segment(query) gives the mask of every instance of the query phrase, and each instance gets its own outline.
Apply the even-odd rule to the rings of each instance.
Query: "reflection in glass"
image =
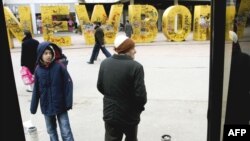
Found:
[[[227,107],[225,120],[225,124],[248,124],[250,119],[250,113],[246,111],[248,110],[246,109],[250,107],[250,101],[249,103],[250,96],[249,92],[250,88],[249,86],[250,82],[250,56],[245,53],[241,50],[241,46],[239,40],[238,41],[238,36],[235,32],[231,32],[232,36],[231,36],[233,41],[232,46],[232,56],[231,65],[230,78],[228,94],[227,103]]]
[[[250,58],[250,45],[249,47],[250,37],[249,16],[250,8],[246,7],[247,3],[250,4],[250,0],[244,0],[238,1],[240,0],[233,1],[231,0],[227,5],[235,5],[236,11],[235,18],[234,16],[233,22],[232,31],[227,33],[229,39],[225,43],[225,51],[224,82],[223,95],[222,124],[222,129],[224,124],[245,124],[245,125],[249,124],[250,116],[250,112],[248,112],[250,107]],[[231,22],[226,19],[226,23]]]
[[[231,40],[233,41],[232,46],[232,53],[231,66],[228,92],[227,103],[226,111],[225,124],[249,124],[250,116],[250,112],[247,112],[248,108],[250,108],[250,93],[249,95],[250,87],[250,55],[249,57],[250,52],[248,52],[249,48],[246,43],[249,42],[249,32],[249,28],[245,23],[244,33],[240,40],[240,38],[237,31],[239,25],[237,24],[237,20],[235,20],[234,28],[235,32],[231,32]],[[238,9],[238,15],[236,17],[238,16],[247,18],[248,15],[242,15],[239,11],[243,11],[240,9]],[[241,4],[239,8],[243,7],[241,6]]]

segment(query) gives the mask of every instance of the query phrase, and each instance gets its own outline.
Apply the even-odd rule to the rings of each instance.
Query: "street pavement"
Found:
[[[209,75],[209,53],[210,41],[194,41],[191,33],[184,42],[174,42],[168,41],[162,33],[159,32],[154,42],[150,43],[137,43],[135,60],[139,62],[144,66],[145,76],[145,82],[147,91],[148,101],[145,106],[145,110],[141,115],[141,121],[138,130],[138,141],[160,141],[163,134],[168,134],[172,136],[172,141],[205,141],[207,137],[207,119],[208,97]],[[63,47],[63,53],[69,58],[68,70],[74,82],[74,104],[73,109],[69,111],[69,117],[75,141],[99,141],[104,140],[104,123],[102,119],[102,100],[103,96],[99,93],[96,87],[97,77],[98,71],[101,61],[105,59],[104,53],[100,52],[97,61],[92,65],[86,63],[89,59],[92,52],[92,45],[86,45],[83,36],[72,33],[72,46]],[[46,131],[45,121],[39,107],[36,114],[31,116],[29,109],[30,107],[31,93],[27,92],[20,75],[20,58],[21,44],[16,40],[14,40],[15,49],[11,49],[11,54],[19,102],[23,122],[27,121],[31,119],[33,124],[37,127],[38,133],[39,141],[48,141],[49,137]],[[113,54],[114,52],[112,44],[107,44],[107,49]],[[31,141],[29,134],[25,133],[26,141]],[[42,36],[35,36],[40,42],[43,41]],[[121,32],[117,34],[125,34]],[[60,132],[58,128],[59,136]]]

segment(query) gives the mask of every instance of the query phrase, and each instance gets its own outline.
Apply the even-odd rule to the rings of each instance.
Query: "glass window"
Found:
[[[249,125],[250,117],[250,111],[249,113],[250,105],[250,55],[250,45],[249,47],[250,37],[249,15],[250,10],[249,6],[250,2],[249,0],[244,0],[238,1],[240,0],[234,1],[230,0],[227,4],[226,9],[226,30],[225,45],[224,76],[223,99],[222,106],[221,131],[224,131],[224,125]]]

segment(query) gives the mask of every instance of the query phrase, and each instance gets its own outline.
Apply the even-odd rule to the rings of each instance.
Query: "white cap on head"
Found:
[[[238,37],[236,33],[232,31],[229,31],[229,38],[235,43],[237,43],[238,39]]]
[[[114,47],[117,48],[127,39],[128,39],[128,37],[124,35],[118,35],[115,39],[114,43]]]

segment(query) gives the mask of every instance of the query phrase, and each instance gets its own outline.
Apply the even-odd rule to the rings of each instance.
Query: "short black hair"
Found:
[[[24,30],[24,34],[26,35],[30,34],[31,36],[31,32],[28,30]]]
[[[99,26],[101,26],[101,22],[97,21],[96,21],[93,23]]]
[[[25,37],[24,37],[22,41],[29,39],[33,38],[32,37],[32,35],[30,31],[28,30],[24,30],[23,32]]]

